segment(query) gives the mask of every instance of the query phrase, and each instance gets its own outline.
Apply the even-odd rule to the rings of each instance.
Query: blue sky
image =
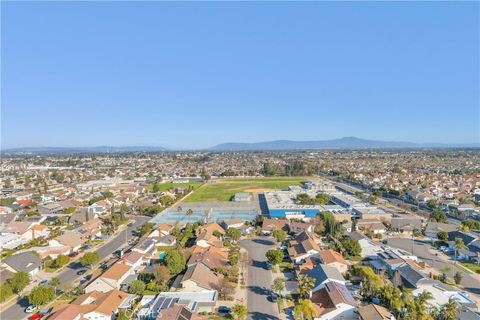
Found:
[[[250,142],[280,139],[311,140],[355,136],[369,139],[457,143],[480,142],[479,86],[479,3],[415,2],[401,3],[371,2],[345,3],[251,2],[247,3],[139,2],[2,2],[2,123],[2,147],[45,146],[145,145],[188,148],[205,147],[224,142]]]

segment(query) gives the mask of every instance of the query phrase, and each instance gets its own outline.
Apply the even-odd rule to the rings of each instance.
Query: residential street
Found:
[[[24,312],[24,310],[28,305],[28,298],[24,297],[16,303],[0,313],[0,319],[5,320],[16,320],[25,319],[30,315]],[[100,262],[113,252],[125,245],[125,229],[117,235],[116,234],[115,238],[96,250],[100,256]],[[61,283],[61,287],[65,285],[71,285],[79,278],[80,278],[86,275],[76,275],[81,266],[78,262],[72,262],[67,268],[57,275]],[[140,216],[135,216],[131,218],[135,220],[132,225],[126,229],[128,239],[132,238],[131,231],[150,220],[150,217]]]
[[[443,261],[440,255],[436,257],[435,253],[430,252],[431,246],[429,240],[415,240],[413,250],[414,250],[413,254],[425,262],[439,272],[445,267],[449,267],[451,270],[448,274],[451,279],[458,270],[463,276],[461,284],[465,287],[465,290],[476,295],[480,295],[480,282],[477,277],[475,277],[470,274],[465,272],[458,268],[454,268],[454,265],[450,262]],[[388,245],[410,252],[412,251],[412,240],[403,238],[391,238],[387,240]]]
[[[267,259],[266,260],[265,254],[268,249],[275,247],[274,242],[265,237],[259,237],[252,239],[244,239],[239,242],[240,245],[248,251],[250,263],[248,267],[247,288],[248,288],[247,295],[248,319],[253,320],[264,320],[279,319],[277,304],[271,302],[268,298],[271,294],[271,286],[273,282],[272,271],[265,268]]]

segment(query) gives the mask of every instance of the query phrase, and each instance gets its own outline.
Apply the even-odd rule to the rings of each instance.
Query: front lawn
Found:
[[[469,263],[465,262],[467,263],[460,263],[464,266],[476,273],[480,273],[480,266],[479,264]]]

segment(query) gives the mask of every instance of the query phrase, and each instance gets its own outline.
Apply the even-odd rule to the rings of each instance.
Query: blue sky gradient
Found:
[[[355,3],[267,2],[232,3],[156,2],[2,2],[2,120],[2,147],[49,146],[147,145],[186,148],[201,148],[224,142],[251,142],[281,139],[302,140],[318,140],[352,136],[370,139],[421,142],[467,143],[480,141],[479,80],[479,2],[359,2]]]

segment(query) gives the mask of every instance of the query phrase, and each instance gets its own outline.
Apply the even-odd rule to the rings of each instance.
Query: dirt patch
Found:
[[[245,192],[248,192],[256,194],[261,193],[268,191],[270,191],[273,189],[265,188],[254,188],[250,189],[246,189]]]

